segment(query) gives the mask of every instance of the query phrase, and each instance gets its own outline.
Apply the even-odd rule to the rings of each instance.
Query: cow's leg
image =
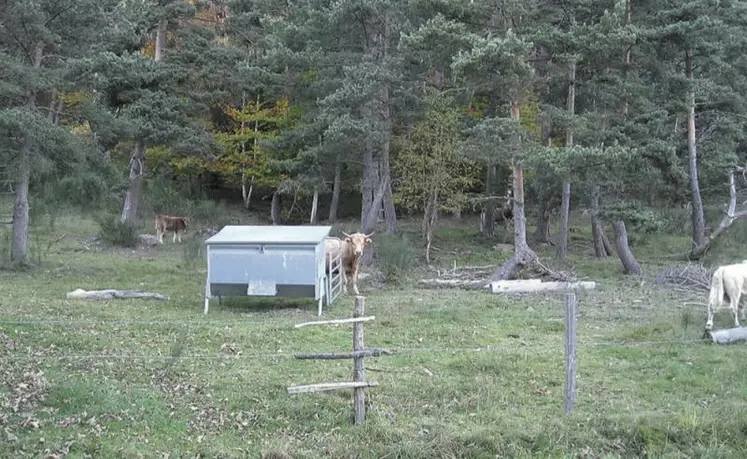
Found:
[[[173,233],[172,243],[176,243],[177,237],[177,233],[175,230]]]
[[[347,294],[347,289],[348,279],[346,273],[347,275],[347,270],[343,267],[341,267],[340,272],[341,270],[341,274],[343,281],[343,293]]]
[[[734,319],[734,327],[740,327],[738,314],[739,316],[739,295],[737,291],[737,294],[730,295],[730,304],[732,311]]]
[[[714,312],[710,302],[708,303],[707,312],[708,316],[707,321],[705,327],[706,330],[711,330],[713,326],[713,318]]]
[[[177,234],[177,238],[179,243],[183,243],[182,242],[181,232],[178,232]]]
[[[157,231],[157,234],[159,241],[160,244],[163,244],[163,237],[164,233],[160,231]]]
[[[360,293],[357,285],[358,277],[358,272],[359,270],[357,266],[354,266],[352,275],[353,285],[353,289],[356,295],[360,295]]]

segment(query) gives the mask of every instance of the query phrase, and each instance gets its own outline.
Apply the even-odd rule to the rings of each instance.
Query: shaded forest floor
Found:
[[[166,244],[148,249],[109,249],[96,240],[97,227],[90,219],[67,215],[33,233],[35,268],[24,272],[0,271],[0,457],[258,457],[262,451],[283,451],[295,458],[567,457],[745,457],[747,453],[747,385],[743,381],[746,346],[718,346],[701,343],[707,293],[676,291],[653,282],[656,272],[673,262],[670,256],[688,249],[688,236],[664,232],[648,235],[632,234],[633,248],[647,273],[641,278],[625,278],[617,258],[593,259],[586,217],[574,218],[570,258],[561,264],[552,259],[552,246],[535,248],[551,267],[600,283],[597,290],[579,293],[577,409],[567,419],[562,415],[564,306],[562,295],[500,296],[478,291],[417,289],[416,280],[456,265],[499,264],[511,254],[492,249],[504,236],[488,239],[478,234],[474,222],[445,222],[437,235],[434,267],[423,267],[416,222],[405,222],[406,242],[374,238],[377,245],[393,244],[372,275],[359,282],[368,312],[377,318],[365,326],[366,346],[399,349],[398,355],[367,359],[367,378],[380,384],[367,390],[368,417],[364,426],[352,426],[352,394],[347,391],[289,396],[285,389],[292,385],[351,380],[351,361],[305,361],[293,359],[293,353],[348,351],[352,342],[350,326],[294,328],[294,324],[317,319],[314,300],[238,298],[212,302],[209,315],[201,314],[206,270],[199,237],[193,231],[181,245]],[[139,289],[169,294],[170,300],[67,301],[64,294],[75,289]],[[720,246],[707,262],[740,261],[737,238]],[[346,318],[352,315],[353,299],[351,294],[333,305],[325,318]],[[716,327],[730,326],[727,312],[716,317]],[[341,223],[334,230],[356,231],[354,223]],[[143,225],[152,234],[150,221]]]

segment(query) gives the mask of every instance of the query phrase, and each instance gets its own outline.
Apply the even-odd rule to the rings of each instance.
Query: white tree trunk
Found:
[[[251,201],[251,197],[253,192],[254,176],[251,177],[248,188],[246,182],[246,174],[242,172],[242,199],[245,209],[249,211]]]
[[[317,215],[318,217],[318,205],[319,195],[318,188],[315,186],[313,190],[313,195],[311,212],[310,219],[310,224],[315,225],[318,221]]]
[[[155,44],[154,61],[160,61],[163,57],[163,52],[165,47],[166,33],[168,23],[168,19],[162,19],[158,25]]]

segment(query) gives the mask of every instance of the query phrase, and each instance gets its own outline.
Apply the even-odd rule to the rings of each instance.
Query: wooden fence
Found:
[[[378,386],[378,382],[365,380],[365,371],[364,358],[394,354],[390,350],[375,348],[365,348],[364,341],[364,323],[375,320],[374,316],[364,316],[365,298],[361,296],[355,296],[355,308],[353,318],[310,322],[297,324],[295,328],[316,325],[324,325],[353,323],[353,352],[339,353],[321,353],[293,354],[296,359],[313,359],[326,360],[353,359],[353,382],[344,382],[322,383],[298,386],[292,386],[287,388],[289,394],[309,393],[342,389],[354,389],[354,414],[355,424],[361,424],[365,419],[365,399],[364,388]],[[569,414],[574,410],[576,391],[576,333],[578,301],[575,292],[566,292],[565,329],[565,376],[563,396],[564,414]]]
[[[352,352],[342,353],[323,353],[295,354],[294,357],[298,359],[315,359],[326,360],[353,359],[353,382],[345,382],[323,383],[299,386],[292,386],[287,388],[289,394],[294,394],[325,391],[341,389],[353,389],[354,407],[354,424],[362,424],[365,419],[365,399],[364,388],[378,386],[378,382],[365,380],[365,373],[364,358],[392,354],[390,350],[374,348],[365,348],[364,341],[364,323],[375,319],[375,316],[364,317],[365,301],[364,296],[356,296],[353,318],[310,322],[296,324],[295,329],[307,326],[352,323],[353,327],[353,347]]]

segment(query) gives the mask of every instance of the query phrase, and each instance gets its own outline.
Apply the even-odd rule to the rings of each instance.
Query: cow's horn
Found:
[[[370,238],[372,236],[376,233],[375,232],[374,230],[373,232],[365,236],[366,237]]]
[[[350,237],[350,234],[347,233],[343,231],[342,234],[346,236],[346,237]]]

